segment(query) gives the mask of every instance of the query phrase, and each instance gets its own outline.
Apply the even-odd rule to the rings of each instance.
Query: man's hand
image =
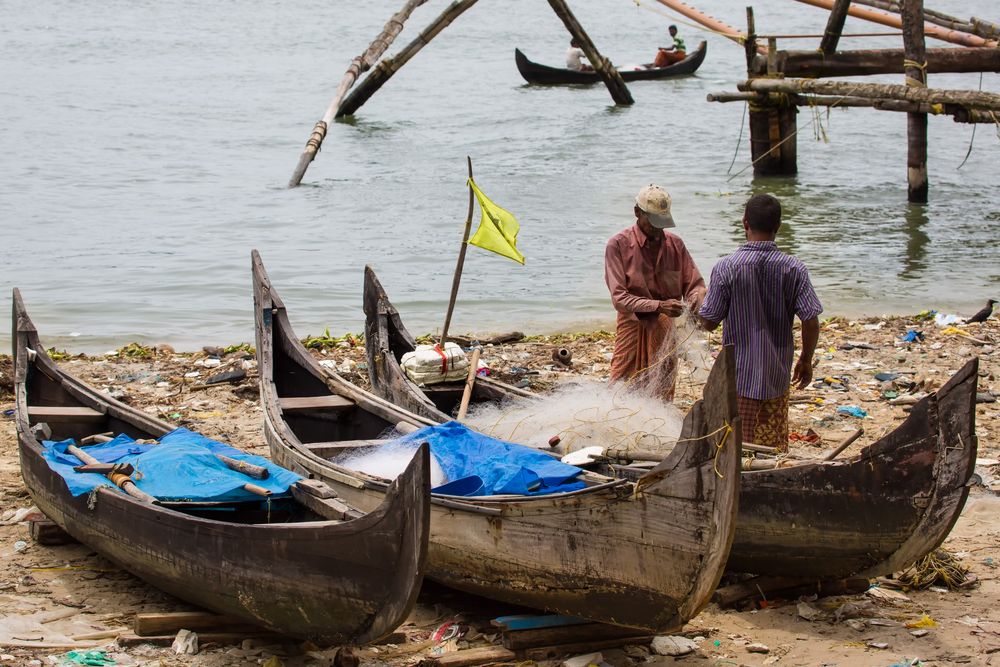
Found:
[[[664,314],[670,317],[678,317],[683,313],[684,305],[682,301],[675,299],[668,299],[659,302],[657,312]]]
[[[811,382],[813,377],[813,373],[811,361],[806,360],[800,355],[794,367],[792,379],[792,384],[797,386],[798,389],[805,389]]]

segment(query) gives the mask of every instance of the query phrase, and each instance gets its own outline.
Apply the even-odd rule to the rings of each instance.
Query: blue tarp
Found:
[[[301,477],[261,457],[248,454],[184,428],[179,428],[160,438],[159,444],[140,444],[123,434],[106,443],[85,448],[86,452],[102,463],[131,463],[138,474],[131,475],[137,487],[160,500],[223,501],[261,499],[241,487],[249,482],[269,490],[276,496],[287,493],[289,487]],[[116,487],[103,475],[92,473],[77,473],[72,468],[83,463],[67,452],[67,447],[76,443],[71,439],[59,442],[45,441],[43,455],[49,466],[64,478],[72,495],[79,496],[99,486]],[[258,480],[232,470],[216,458],[216,453],[269,469],[269,478]]]
[[[398,439],[395,443],[416,445],[425,442],[430,444],[431,451],[450,482],[433,490],[451,495],[482,496],[503,494],[540,495],[572,491],[585,488],[584,482],[576,479],[583,471],[577,467],[565,464],[538,450],[487,436],[472,430],[457,422],[451,421],[444,424],[426,427]]]

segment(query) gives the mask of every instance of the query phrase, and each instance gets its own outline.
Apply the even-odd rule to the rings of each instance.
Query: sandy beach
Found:
[[[697,639],[699,649],[683,657],[651,655],[644,646],[605,650],[602,658],[615,667],[643,664],[730,665],[1000,665],[1000,593],[995,566],[1000,557],[999,491],[1000,487],[1000,416],[995,397],[1000,396],[1000,321],[943,327],[919,315],[858,320],[824,319],[812,386],[792,393],[789,429],[803,439],[791,443],[791,453],[808,457],[830,449],[847,434],[862,427],[865,434],[841,456],[850,456],[899,424],[906,416],[905,398],[936,390],[969,358],[980,357],[979,403],[976,408],[980,485],[973,487],[961,519],[943,546],[956,556],[976,582],[958,591],[940,587],[888,595],[873,593],[801,601],[771,599],[761,609],[723,610],[712,603],[680,633]],[[335,648],[296,643],[267,645],[253,640],[231,645],[204,644],[196,656],[175,655],[169,647],[114,645],[114,634],[131,632],[131,617],[138,612],[187,610],[190,606],[155,590],[79,544],[47,547],[31,542],[26,523],[6,523],[32,504],[19,473],[12,409],[10,356],[0,357],[0,401],[5,416],[0,433],[0,548],[0,664],[48,665],[75,646],[102,649],[120,665],[332,665]],[[260,434],[261,420],[253,355],[245,346],[187,351],[132,345],[105,356],[58,355],[69,372],[131,405],[256,454],[268,455]],[[538,337],[485,347],[483,358],[495,376],[546,394],[573,380],[605,381],[614,337],[606,331]],[[410,665],[436,649],[430,633],[446,621],[458,620],[467,631],[444,650],[486,646],[499,640],[488,622],[506,607],[428,585],[397,643],[355,650],[363,664]],[[316,341],[315,355],[359,385],[367,382],[363,343],[354,337]],[[679,376],[677,407],[685,411],[700,394],[698,359],[687,354]],[[205,384],[205,380],[223,371],[243,369],[247,377],[238,383]],[[717,333],[697,348],[707,364],[721,342]],[[553,361],[553,349],[570,349],[574,362],[568,367]],[[834,614],[846,602],[855,602],[860,614]],[[921,332],[912,343],[904,341],[910,331]],[[106,636],[92,640],[79,639],[95,633]]]

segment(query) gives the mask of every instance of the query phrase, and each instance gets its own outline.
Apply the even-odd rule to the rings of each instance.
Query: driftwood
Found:
[[[924,29],[925,35],[939,40],[970,47],[997,46],[997,40],[988,40],[978,36],[962,32],[942,28],[927,24]],[[899,29],[902,29],[902,20],[897,16],[873,11],[859,7],[851,7],[848,11],[848,15]],[[833,8],[833,0],[796,0],[799,2],[829,10]]]
[[[492,646],[482,648],[470,649],[449,653],[439,656],[428,657],[418,663],[424,667],[472,667],[478,665],[500,662],[514,662],[516,656],[513,652],[503,647]]]
[[[137,613],[133,623],[133,632],[139,636],[151,636],[175,633],[182,629],[200,632],[207,630],[222,630],[254,633],[265,632],[260,627],[247,624],[244,620],[204,611],[187,612]]]
[[[922,88],[911,87],[903,85],[866,83],[839,81],[819,81],[803,79],[756,79],[739,83],[737,87],[742,91],[788,93],[811,93],[823,95],[849,96],[870,99],[888,99],[935,104],[953,104],[996,111],[1000,111],[1000,94],[976,91]]]
[[[381,60],[359,85],[350,92],[340,105],[336,114],[337,118],[352,115],[416,54],[459,16],[474,5],[478,0],[456,0],[412,41],[393,57]]]
[[[868,589],[870,585],[869,579],[864,577],[854,577],[841,580],[819,581],[814,578],[771,576],[758,576],[742,582],[717,589],[712,598],[713,602],[723,608],[730,607],[739,602],[750,599],[766,598],[772,594],[790,597],[813,593],[822,596],[860,593]]]
[[[648,645],[654,637],[648,635],[641,636],[614,638],[524,649],[517,651],[518,657],[527,660],[538,662],[548,660],[560,656],[588,653],[605,649],[629,645]]]
[[[635,102],[620,74],[610,61],[601,55],[590,38],[569,8],[565,0],[548,0],[550,5],[570,33],[579,43],[586,56],[607,87],[612,98],[617,105],[630,105]]]
[[[403,8],[390,18],[379,35],[375,39],[364,53],[353,60],[344,75],[332,101],[321,120],[317,122],[289,182],[289,187],[297,187],[322,144],[328,128],[340,106],[341,101],[360,75],[371,68],[402,30],[405,21],[415,9],[428,0],[408,0]]]
[[[504,647],[513,650],[591,641],[648,636],[648,632],[637,629],[598,623],[589,623],[576,625],[504,632],[502,642]]]

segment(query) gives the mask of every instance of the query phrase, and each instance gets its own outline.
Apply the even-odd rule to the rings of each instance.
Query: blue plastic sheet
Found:
[[[161,437],[158,444],[140,444],[123,434],[106,443],[85,448],[86,452],[102,463],[131,463],[138,474],[131,476],[137,487],[160,500],[221,501],[252,500],[260,497],[242,488],[247,482],[270,490],[275,497],[287,493],[289,487],[302,477],[261,457],[248,454],[184,428],[179,428]],[[45,441],[43,455],[50,468],[63,477],[72,495],[82,495],[101,485],[116,488],[104,475],[92,473],[77,473],[72,468],[83,463],[67,452],[67,447],[76,443],[71,439],[59,442]],[[267,468],[270,476],[264,480],[257,480],[229,468],[215,457],[216,453]]]
[[[433,491],[452,495],[481,496],[505,494],[528,495],[541,495],[585,489],[585,483],[576,478],[583,472],[580,468],[566,464],[538,450],[490,437],[472,430],[457,422],[452,421],[441,425],[429,426],[398,439],[395,443],[416,445],[425,442],[429,443],[432,452],[450,482]]]

